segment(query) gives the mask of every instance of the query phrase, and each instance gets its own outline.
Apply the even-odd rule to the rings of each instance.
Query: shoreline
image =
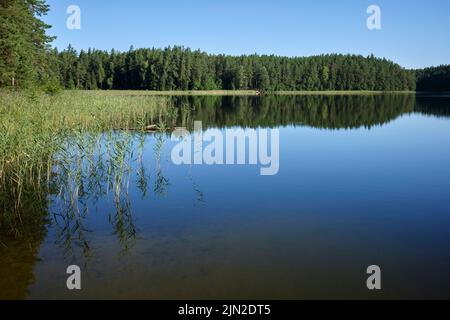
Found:
[[[84,92],[101,93],[117,95],[155,96],[262,96],[289,95],[298,95],[302,96],[307,95],[372,95],[395,94],[415,94],[420,92],[412,91],[377,91],[355,90],[329,91],[269,91],[261,94],[258,90],[189,90],[183,91],[181,90],[165,91],[135,90],[63,90],[64,92],[68,92],[72,91],[77,92]]]

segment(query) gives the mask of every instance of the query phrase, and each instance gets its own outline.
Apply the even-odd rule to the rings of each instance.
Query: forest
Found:
[[[373,90],[378,91],[415,90],[415,76],[413,72],[404,69],[392,62],[372,56],[367,57],[352,55],[325,55],[301,58],[295,58],[261,55],[246,55],[240,56],[212,55],[199,51],[193,51],[188,48],[176,46],[163,49],[131,49],[126,52],[108,52],[92,49],[78,53],[71,47],[61,52],[53,51],[54,61],[58,62],[61,85],[65,88],[94,89],[172,90],[215,90],[219,89],[236,90],[256,89],[277,91],[282,90]]]
[[[427,68],[420,70],[416,70],[417,82],[417,91],[450,91],[450,65],[443,65],[443,66]]]
[[[54,38],[47,35],[48,26],[41,19],[50,9],[44,0],[1,0],[0,8],[0,87],[24,88],[34,86],[38,86],[55,90],[60,88],[93,90],[97,89],[168,90],[234,90],[257,89],[267,91],[279,91],[302,90],[306,91],[333,90],[413,91],[417,89],[423,91],[450,91],[450,66],[420,70],[408,70],[387,59],[371,56],[331,54],[308,57],[284,57],[272,55],[252,55],[232,56],[220,54],[211,54],[179,46],[163,48],[139,49],[130,48],[127,52],[97,50],[93,49],[77,51],[71,46],[61,52],[50,46]]]

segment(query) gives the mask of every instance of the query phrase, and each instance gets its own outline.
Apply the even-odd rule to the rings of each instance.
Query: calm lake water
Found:
[[[170,133],[117,132],[68,138],[69,151],[55,157],[55,172],[50,190],[44,197],[45,210],[32,209],[24,222],[25,236],[15,237],[3,230],[0,239],[0,298],[51,298],[248,299],[359,298],[450,298],[450,96],[378,95],[372,96],[223,97],[180,97],[173,100],[181,110],[178,125],[192,128],[193,120],[202,120],[204,130],[235,128],[270,128],[279,130],[279,173],[271,176],[261,176],[259,165],[173,165],[170,152],[177,142],[171,140]],[[66,287],[66,267],[72,264],[80,265],[82,273],[82,291],[69,291]],[[382,268],[382,291],[369,291],[366,286],[366,267],[376,264]]]

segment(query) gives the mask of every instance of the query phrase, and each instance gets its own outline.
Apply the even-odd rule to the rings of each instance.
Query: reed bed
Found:
[[[47,188],[54,169],[55,154],[67,153],[70,147],[67,143],[67,137],[72,137],[73,142],[82,141],[85,133],[101,133],[111,131],[116,129],[143,128],[150,124],[156,124],[162,127],[166,127],[175,121],[177,114],[177,109],[172,106],[168,97],[130,95],[117,93],[113,94],[99,91],[66,91],[53,95],[36,92],[22,92],[0,91],[0,225],[5,218],[5,213],[20,212],[36,203],[45,203],[45,199],[34,199],[48,194],[37,190]]]

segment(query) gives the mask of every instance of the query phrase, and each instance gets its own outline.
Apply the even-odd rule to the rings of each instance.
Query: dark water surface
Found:
[[[219,298],[290,299],[313,298],[450,298],[450,97],[403,95],[367,96],[241,97],[194,97],[174,98],[181,111],[178,126],[192,127],[194,120],[202,120],[204,130],[234,128],[271,128],[279,130],[279,174],[261,177],[259,165],[174,165],[171,160],[172,141],[169,133],[146,134],[117,132],[79,138],[83,143],[73,145],[69,152],[55,159],[55,175],[45,214],[30,212],[36,217],[28,221],[26,237],[15,237],[9,233],[0,237],[0,298],[117,298],[202,299]],[[82,272],[82,291],[69,291],[66,287],[66,267],[72,264],[80,265]],[[366,288],[366,268],[373,264],[381,266],[382,290],[374,293]]]

